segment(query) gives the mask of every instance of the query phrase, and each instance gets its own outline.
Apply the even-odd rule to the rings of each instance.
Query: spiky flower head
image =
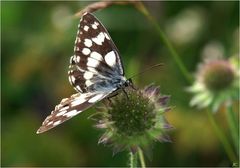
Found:
[[[112,98],[108,105],[104,106],[98,114],[96,127],[104,130],[104,133],[99,140],[99,143],[101,143],[112,146],[114,153],[127,149],[131,150],[133,153],[136,152],[138,147],[144,150],[151,144],[152,140],[164,141],[169,142],[171,141],[169,137],[166,133],[166,130],[173,127],[167,123],[163,113],[171,109],[167,105],[170,96],[161,95],[159,87],[153,86],[155,85],[151,85],[146,87],[142,90],[136,90],[128,88],[126,93],[122,93]]]
[[[237,57],[232,57],[230,60],[218,59],[207,60],[199,66],[198,71],[196,74],[196,79],[193,85],[187,89],[196,95],[191,99],[190,105],[200,107],[198,108],[210,107],[214,113],[216,112],[222,104],[226,103],[230,103],[234,100],[239,99],[238,93],[239,91],[239,67],[237,64]]]

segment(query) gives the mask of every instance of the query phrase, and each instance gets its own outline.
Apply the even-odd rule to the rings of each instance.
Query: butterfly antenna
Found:
[[[143,70],[144,71],[140,71],[140,72],[135,74],[130,77],[130,79],[137,76],[142,74],[154,68],[165,65],[161,63],[160,63],[158,64],[157,64]]]

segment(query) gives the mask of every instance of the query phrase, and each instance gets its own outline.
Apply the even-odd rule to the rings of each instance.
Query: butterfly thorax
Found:
[[[110,98],[116,96],[119,92],[124,91],[126,94],[125,88],[130,86],[130,87],[134,88],[133,85],[132,80],[130,79],[126,79],[124,76],[124,79],[119,82],[121,83],[116,83],[115,87],[116,85],[116,87],[114,91],[107,96],[107,98]]]
[[[111,79],[105,80],[107,79],[99,81],[93,85],[89,86],[88,89],[89,92],[96,92],[94,91],[105,92],[111,90],[115,90],[120,89],[126,87],[126,84],[128,87],[128,83],[129,83],[127,79],[123,76],[116,76],[116,77]]]

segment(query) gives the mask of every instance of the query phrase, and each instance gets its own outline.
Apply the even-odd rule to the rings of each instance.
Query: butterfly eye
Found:
[[[128,87],[129,86],[129,82],[127,80],[124,84],[125,87]]]

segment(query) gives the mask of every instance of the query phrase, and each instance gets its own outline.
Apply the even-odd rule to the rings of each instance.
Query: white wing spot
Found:
[[[55,126],[61,123],[61,120],[59,120],[55,122],[54,121],[53,126]]]
[[[85,55],[87,55],[91,52],[89,48],[83,48],[82,53]]]
[[[75,90],[81,92],[82,91],[80,87],[80,86],[77,85],[75,88]]]
[[[91,57],[93,58],[101,61],[102,59],[102,55],[97,52],[96,53],[95,51],[91,53],[90,56]]]
[[[77,99],[70,104],[73,106],[75,106],[81,104],[86,101],[85,98],[86,97],[80,96],[81,97]]]
[[[71,95],[71,98],[75,98],[79,97],[79,93],[78,93]]]
[[[89,27],[90,26],[85,25],[84,28],[85,31],[88,31]]]
[[[44,121],[47,121],[53,116],[47,116],[46,120]],[[54,112],[53,110],[52,112]]]
[[[64,111],[62,111],[56,114],[56,116],[61,116],[67,112],[65,109]]]
[[[71,56],[70,59],[70,63],[71,65],[74,60],[73,57],[74,59],[74,56]],[[69,68],[70,68],[70,67],[69,66]]]
[[[86,40],[84,42],[85,46],[90,47],[92,46],[92,40],[88,39],[84,39]]]
[[[94,23],[97,27],[99,24],[99,23],[95,21]]]
[[[93,25],[92,23],[92,28],[95,29],[97,29],[97,25],[94,23]]]
[[[82,16],[83,19],[83,15],[84,16],[88,13],[86,12],[84,12]]]
[[[90,80],[86,80],[85,83],[87,87],[88,87],[93,84]]]
[[[103,32],[100,32],[97,36],[97,37],[91,39],[97,44],[100,45],[102,45],[102,43],[104,40],[105,36],[104,36]]]
[[[78,62],[79,64],[80,60],[80,56],[77,56],[76,58],[76,62]]]
[[[105,37],[109,40],[110,40],[110,38],[107,33],[104,32]]]
[[[72,83],[74,83],[76,79],[75,78],[74,76],[70,76]]]
[[[106,62],[109,66],[112,66],[116,64],[116,56],[114,52],[115,51],[110,51],[112,52],[107,53],[104,58]]]
[[[75,45],[74,50],[75,51],[79,51],[79,47],[76,47]]]
[[[88,70],[94,73],[98,73],[98,71],[94,68],[90,67],[87,67]]]
[[[88,59],[87,66],[96,67],[99,65],[99,61],[94,59],[90,57]]]
[[[59,111],[66,111],[69,107],[70,106],[66,106],[64,107]],[[69,99],[67,97],[66,100],[62,99],[65,101]]]
[[[75,45],[76,44],[81,42],[81,39],[78,37],[76,37],[75,41]]]
[[[47,123],[47,126],[51,125],[53,122],[54,121],[51,121]]]
[[[74,82],[75,80],[76,79],[71,76],[69,76],[69,81],[72,85]],[[74,80],[74,81],[72,80],[73,78]]]
[[[73,59],[72,59],[75,63],[77,61],[78,57],[79,57],[81,56],[74,55]]]
[[[69,113],[64,114],[64,116],[70,117],[74,116],[80,112],[82,111],[73,110],[71,111],[67,112]]]
[[[87,78],[87,80],[92,78],[93,77],[93,73],[88,71],[86,71],[83,76],[86,80]]]
[[[60,103],[62,103],[58,105],[61,105],[63,103],[64,103],[69,99],[67,98],[63,98]]]
[[[88,100],[89,103],[94,103],[99,100],[103,97],[103,94],[99,94],[95,96]]]

